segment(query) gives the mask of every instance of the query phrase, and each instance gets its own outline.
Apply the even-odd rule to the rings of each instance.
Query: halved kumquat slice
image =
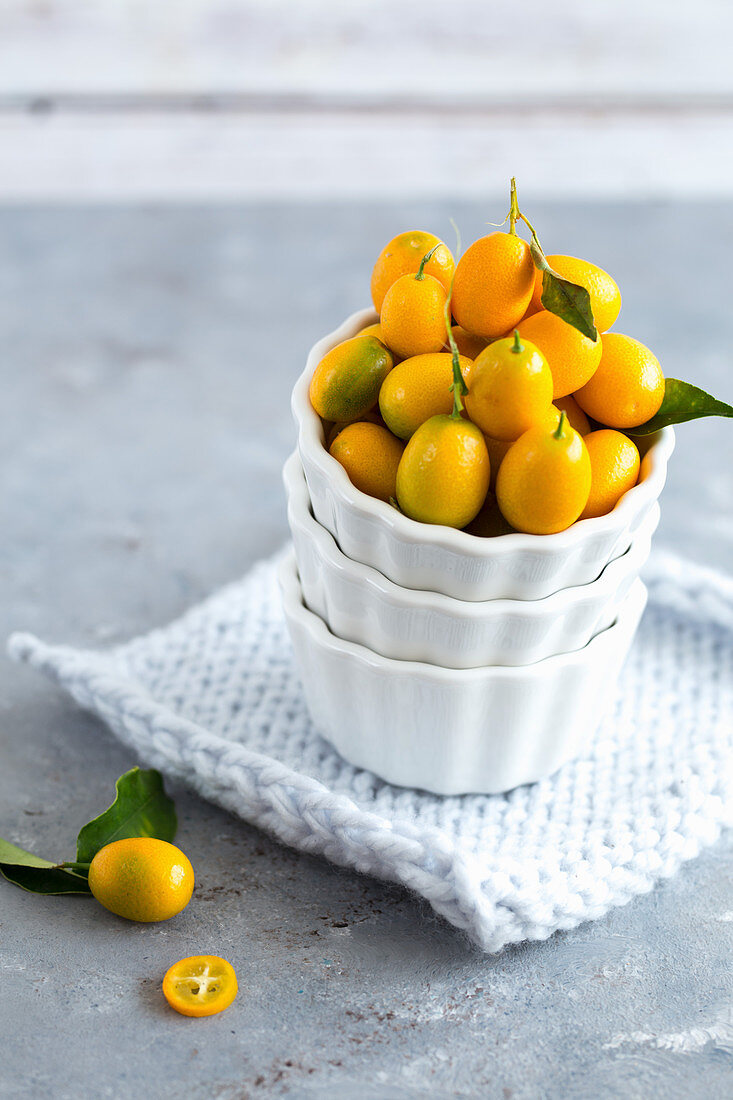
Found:
[[[238,987],[236,975],[232,965],[221,957],[206,955],[183,958],[168,969],[163,981],[163,993],[169,1005],[182,1015],[193,1017],[202,1017],[216,1014],[227,1008],[237,995]]]

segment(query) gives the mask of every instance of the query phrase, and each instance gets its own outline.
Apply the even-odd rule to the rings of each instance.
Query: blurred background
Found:
[[[0,10],[0,92],[2,151],[0,197],[11,200],[296,200],[441,196],[504,197],[510,169],[520,178],[524,197],[729,197],[733,180],[731,37],[733,13],[727,0],[618,0],[607,2],[480,0],[406,2],[402,0],[179,0],[174,4],[124,0],[3,0]]]

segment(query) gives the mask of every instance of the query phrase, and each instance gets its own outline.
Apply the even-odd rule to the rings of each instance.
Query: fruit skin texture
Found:
[[[604,429],[589,433],[584,440],[591,461],[591,487],[589,497],[580,519],[598,517],[611,512],[620,498],[637,483],[640,466],[640,455],[635,443],[625,435],[612,429]]]
[[[194,885],[194,873],[190,862],[182,851],[168,842],[148,837],[136,837],[114,841],[98,851],[91,862],[89,870],[89,886],[94,897],[107,909],[123,918],[140,922],[150,922],[168,920],[184,909],[190,900]]]
[[[483,505],[489,486],[489,459],[484,438],[478,427],[461,418],[441,414],[431,418],[419,427],[406,446],[397,474],[396,498],[403,512],[411,518],[426,523],[462,528],[473,520]]]
[[[554,432],[545,427],[533,427],[523,434],[510,448],[503,460],[497,477],[496,494],[500,510],[509,524],[519,531],[534,534],[549,534],[565,530],[579,518],[587,502],[591,485],[591,467],[589,455],[582,438],[565,420]]]
[[[436,278],[443,286],[447,294],[454,271],[454,260],[450,251],[440,238],[430,233],[418,230],[413,230],[400,233],[390,241],[381,252],[374,266],[371,278],[371,295],[376,310],[380,314],[386,293],[397,279],[403,275],[416,273],[424,256],[437,245],[439,246],[425,266],[424,272]]]
[[[399,357],[395,355],[389,347],[379,322],[377,322],[367,326],[358,333],[356,337],[372,336],[379,340],[387,349],[392,355],[394,363],[400,362]]]
[[[484,436],[490,460],[490,491],[495,490],[497,476],[503,458],[508,452],[514,441],[497,440],[485,434]],[[541,419],[541,423],[550,430],[556,429],[559,423],[561,413],[559,409],[558,405],[553,404],[549,406],[546,413]],[[581,411],[581,415],[587,424],[587,419]]]
[[[395,496],[397,470],[404,448],[403,443],[397,439],[384,427],[368,422],[357,422],[343,428],[331,443],[329,452],[344,468],[355,487],[368,495],[387,502]]]
[[[602,424],[619,429],[637,427],[653,417],[661,406],[665,390],[665,381],[660,362],[647,347],[631,337],[615,333],[607,333],[603,338],[603,354],[598,368],[590,380],[574,394],[576,401],[588,415]]]
[[[451,305],[454,319],[465,330],[488,340],[503,336],[515,327],[524,315],[529,304],[534,286],[534,266],[528,244],[518,235],[497,231],[474,242],[459,260],[454,277]]]
[[[598,331],[603,334],[613,325],[619,314],[621,306],[621,295],[618,286],[609,274],[598,266],[573,256],[557,254],[545,257],[552,269],[572,282],[585,287],[590,295],[592,312]],[[536,268],[534,289],[528,313],[532,315],[542,309],[541,301],[543,273]]]
[[[567,419],[570,424],[581,436],[585,437],[591,430],[591,426],[586,415],[577,403],[572,395],[567,395],[563,397],[555,399],[553,403],[557,410],[566,412]]]
[[[309,393],[312,406],[323,419],[336,422],[351,422],[366,414],[376,403],[383,380],[394,365],[393,357],[385,345],[373,336],[358,336],[341,343],[328,352],[316,367],[310,383]]]
[[[164,976],[162,988],[165,997],[171,1007],[181,1014],[190,1017],[205,1017],[221,1012],[231,1004],[239,991],[235,971],[226,959],[215,956],[202,955],[184,958],[171,966]]]
[[[459,325],[452,325],[451,330],[452,334],[460,355],[473,361],[484,350],[487,345],[486,339],[468,332]],[[446,342],[444,346],[447,351],[451,350],[450,345]]]
[[[469,391],[465,398],[465,406],[469,417],[486,434],[497,440],[515,440],[532,425],[542,422],[552,405],[553,381],[549,366],[543,354],[533,343],[512,338],[494,341],[475,360],[469,375]]]
[[[330,449],[334,440],[341,431],[350,424],[354,423],[367,422],[385,427],[384,422],[379,412],[378,406],[363,415],[358,421],[342,422],[328,423],[324,428],[324,434],[326,449]]]
[[[440,352],[443,348],[446,336],[444,312],[447,295],[441,283],[429,275],[418,276],[407,275],[399,278],[387,292],[381,310],[380,323],[387,345],[401,358],[434,352]]]
[[[553,380],[553,399],[572,394],[583,385],[593,376],[601,360],[602,348],[601,337],[593,342],[576,329],[548,311],[543,310],[533,316],[525,319],[517,326],[521,339],[534,343],[543,353],[549,365]]]
[[[377,322],[367,326],[358,333],[357,332],[357,337],[373,336],[386,346],[386,342],[379,322]]]
[[[411,357],[404,360],[393,369],[383,382],[379,397],[379,410],[388,428],[401,439],[408,440],[421,425],[433,415],[450,413],[453,407],[453,395],[451,389],[453,378],[452,356],[447,353],[433,353]],[[467,373],[471,365],[468,359],[458,356],[462,374]]]

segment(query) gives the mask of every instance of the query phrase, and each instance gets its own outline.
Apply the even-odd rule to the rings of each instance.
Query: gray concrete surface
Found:
[[[722,1097],[733,1092],[731,844],[723,841],[651,894],[569,934],[484,958],[408,893],[292,852],[183,789],[176,789],[181,843],[195,865],[198,883],[193,904],[169,925],[137,926],[116,919],[89,899],[35,898],[0,880],[0,1095],[10,1097],[190,1097],[467,1098]],[[384,239],[414,223],[449,234],[448,214],[456,216],[467,241],[499,212],[447,203],[429,206],[0,210],[0,635],[21,627],[58,641],[103,646],[165,621],[278,545],[286,533],[279,469],[293,442],[287,395],[312,340],[367,300],[370,264]],[[537,206],[530,211],[548,250],[583,254],[613,271],[626,297],[620,326],[657,349],[668,374],[686,377],[733,401],[729,258],[733,251],[733,206]],[[0,661],[0,835],[54,858],[71,854],[77,827],[108,803],[116,776],[136,762],[106,730],[33,673]],[[710,420],[680,428],[657,541],[701,561],[733,569],[733,424]],[[167,1010],[159,989],[170,962],[197,952],[224,954],[239,972],[241,993],[230,1011],[208,1020],[187,1020]]]

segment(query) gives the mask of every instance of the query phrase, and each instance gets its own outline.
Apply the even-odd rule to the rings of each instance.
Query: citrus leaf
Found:
[[[82,827],[77,840],[77,863],[90,863],[96,853],[104,846],[116,840],[132,837],[147,836],[171,842],[175,836],[177,828],[177,820],[173,801],[165,794],[161,775],[156,769],[142,770],[136,767],[119,777],[116,784],[116,798],[112,805],[100,815]]]
[[[627,434],[635,436],[651,434],[666,426],[710,416],[733,417],[733,407],[713,397],[694,385],[677,379],[667,378],[665,382],[665,392],[661,407],[655,415],[643,425],[625,430]]]
[[[554,271],[549,264],[535,236],[532,237],[530,248],[535,267],[543,273],[541,303],[544,308],[575,328],[594,343],[598,335],[592,312],[590,296],[586,288],[572,282]]]
[[[62,869],[52,862],[40,858],[0,838],[0,873],[9,881],[27,891],[47,895],[70,894],[91,894],[86,879],[74,873]]]
[[[70,894],[91,896],[91,892],[86,879],[67,871],[57,868],[45,870],[41,869],[0,863],[0,873],[10,882],[29,892],[45,895],[66,895]]]

